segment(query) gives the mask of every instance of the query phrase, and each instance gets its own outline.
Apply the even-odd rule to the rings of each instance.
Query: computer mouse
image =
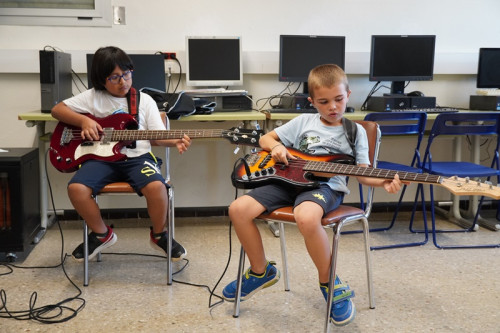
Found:
[[[413,91],[409,93],[408,92],[407,96],[424,97],[425,95],[420,91]]]
[[[346,111],[344,112],[350,113],[355,112],[355,109],[352,107],[348,107],[350,106],[346,107]]]

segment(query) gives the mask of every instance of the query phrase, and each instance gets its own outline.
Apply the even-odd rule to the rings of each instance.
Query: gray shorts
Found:
[[[294,208],[301,203],[305,201],[311,201],[316,203],[322,207],[325,215],[339,206],[342,202],[345,194],[342,192],[332,190],[328,185],[322,184],[319,188],[311,190],[304,190],[281,186],[275,184],[271,184],[256,188],[246,194],[252,197],[266,208],[266,213],[269,213],[279,208],[292,205]]]

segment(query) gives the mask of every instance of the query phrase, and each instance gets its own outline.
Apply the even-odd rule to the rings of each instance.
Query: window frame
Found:
[[[0,25],[20,25],[43,26],[88,26],[111,27],[113,20],[111,0],[94,0],[95,9],[81,9],[27,8],[0,8]]]

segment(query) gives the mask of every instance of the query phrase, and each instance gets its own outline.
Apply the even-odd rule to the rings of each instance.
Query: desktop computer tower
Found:
[[[470,104],[469,106],[470,110],[477,110],[496,111],[500,111],[500,96],[473,95],[471,95],[470,98]]]
[[[214,112],[229,112],[244,111],[248,111],[252,110],[252,104],[251,95],[239,95],[225,96],[217,95],[209,96],[203,95],[197,96],[196,93],[192,93],[188,94],[195,100],[195,105],[206,105],[211,103],[215,103]]]
[[[44,113],[50,113],[52,107],[63,100],[72,96],[72,88],[71,55],[67,53],[56,51],[48,51],[40,50],[39,53],[40,73],[41,95],[41,111]]]
[[[37,148],[3,148],[4,151],[0,153],[0,261],[9,261],[24,260],[31,251],[35,245],[32,241],[38,233],[41,227],[40,210],[40,198],[39,157]]]
[[[436,97],[418,96],[408,96],[402,95],[400,96],[373,96],[368,99],[367,106],[367,110],[380,112],[385,111],[390,111],[394,109],[415,109],[436,108]]]

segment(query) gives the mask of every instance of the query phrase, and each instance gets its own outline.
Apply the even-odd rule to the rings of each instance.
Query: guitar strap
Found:
[[[356,158],[356,154],[355,145],[357,133],[357,126],[355,122],[351,120],[344,117],[342,119],[342,123],[347,140],[353,152],[353,157]]]
[[[137,127],[139,123],[139,112],[140,96],[140,92],[136,92],[138,91],[133,87],[132,86],[126,96],[128,105],[128,110],[130,115],[134,116],[137,122]],[[135,141],[129,145],[125,146],[130,149],[135,149],[136,147],[136,141]]]

